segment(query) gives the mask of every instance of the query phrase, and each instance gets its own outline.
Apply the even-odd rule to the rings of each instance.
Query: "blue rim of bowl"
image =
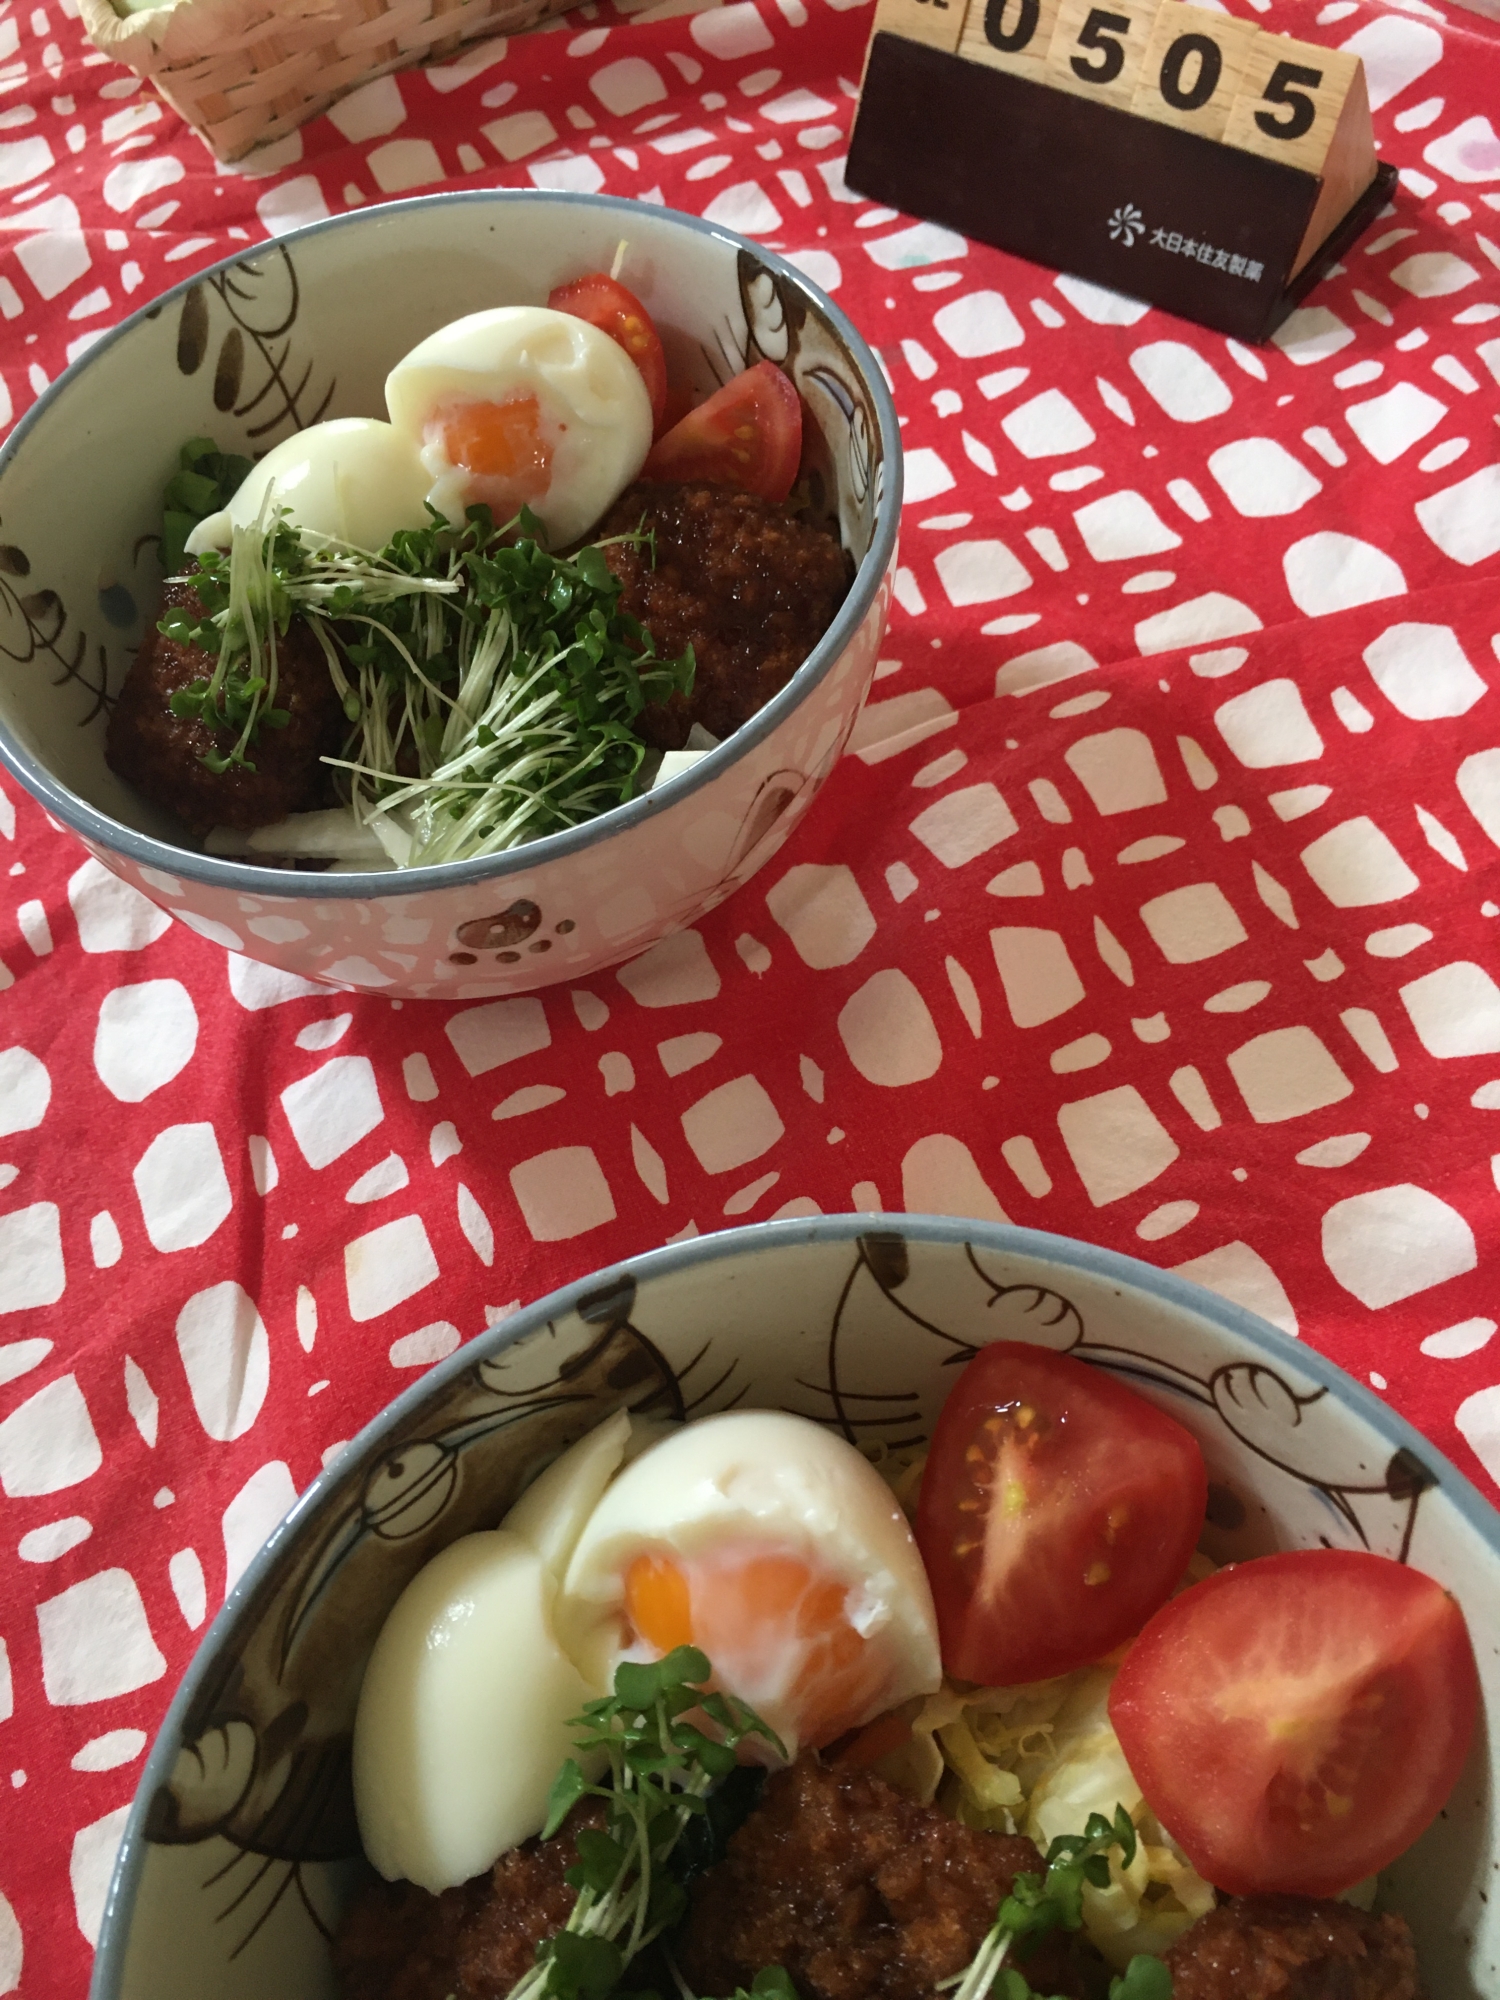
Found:
[[[1500,1556],[1500,1513],[1430,1440],[1334,1362],[1245,1309],[1190,1281],[1121,1253],[1061,1235],[958,1217],[885,1213],[832,1215],[747,1225],[643,1252],[557,1289],[464,1345],[388,1404],[310,1484],[246,1569],[203,1637],[159,1726],[132,1804],[106,1899],[88,2000],[118,2000],[128,1934],[127,1920],[145,1858],[144,1820],[150,1800],[175,1763],[178,1728],[222,1643],[302,1525],[365,1466],[383,1441],[466,1372],[574,1307],[626,1271],[639,1283],[766,1249],[846,1242],[881,1232],[938,1244],[971,1244],[998,1254],[1042,1258],[1195,1313],[1282,1366],[1289,1366],[1339,1396],[1394,1450],[1410,1451],[1435,1476],[1436,1488],[1490,1548]]]
[[[734,231],[682,211],[617,197],[549,190],[501,189],[459,191],[380,204],[300,227],[206,267],[131,313],[59,376],[25,415],[0,450],[0,480],[32,429],[94,358],[193,288],[271,248],[295,248],[313,237],[440,206],[481,208],[517,202],[651,215],[751,254],[795,287],[831,324],[849,348],[874,403],[883,455],[884,485],[869,546],[848,595],[829,629],[783,689],[716,749],[670,781],[592,820],[494,855],[405,870],[303,876],[208,855],[142,834],[105,814],[55,779],[0,722],[0,763],[51,813],[81,837],[140,865],[214,888],[284,898],[359,899],[486,883],[529,872],[645,822],[682,801],[757,747],[831,670],[863,622],[895,556],[902,497],[902,445],[893,400],[879,361],[847,316],[789,260]]]

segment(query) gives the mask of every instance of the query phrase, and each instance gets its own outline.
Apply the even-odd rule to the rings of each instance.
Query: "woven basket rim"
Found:
[[[574,4],[577,0],[189,0],[120,18],[109,0],[77,0],[88,38],[99,51],[149,80],[222,162],[229,163],[287,134],[363,84],[426,60],[445,59],[472,42],[524,32]]]

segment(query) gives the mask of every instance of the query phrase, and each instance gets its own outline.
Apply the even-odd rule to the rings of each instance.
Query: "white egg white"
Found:
[[[687,1564],[718,1549],[792,1555],[846,1588],[845,1617],[869,1644],[881,1676],[862,1712],[849,1718],[852,1727],[913,1695],[934,1691],[942,1676],[931,1589],[908,1524],[885,1482],[851,1445],[812,1422],[779,1412],[732,1412],[698,1421],[666,1437],[621,1471],[595,1507],[577,1542],[553,1612],[559,1641],[590,1681],[608,1684],[631,1639],[624,1617],[626,1572],[635,1556],[665,1552]],[[799,1737],[797,1706],[770,1681],[736,1688],[722,1661],[714,1662],[724,1683],[755,1705],[793,1752]]]
[[[454,322],[425,339],[396,365],[386,381],[386,399],[392,423],[418,450],[428,471],[430,502],[457,525],[468,505],[484,501],[501,520],[516,510],[507,489],[449,460],[441,433],[445,416],[467,403],[499,405],[516,398],[535,397],[551,464],[547,488],[528,501],[555,548],[576,540],[597,521],[639,471],[651,446],[651,403],[638,369],[616,342],[583,320],[543,307],[495,307]]]
[[[379,1634],[363,1681],[353,1736],[353,1786],[360,1833],[368,1859],[387,1880],[408,1879],[435,1893],[482,1873],[503,1852],[541,1831],[550,1787],[573,1747],[569,1720],[602,1689],[586,1682],[553,1637],[548,1611],[555,1583],[538,1553],[517,1536],[497,1530],[465,1536],[434,1557],[406,1587]]]
[[[669,1428],[659,1420],[638,1418],[621,1409],[593,1429],[541,1472],[507,1514],[500,1526],[532,1547],[559,1585],[587,1521],[619,1469],[661,1438]]]
[[[371,552],[380,550],[397,530],[420,528],[430,523],[424,500],[431,481],[410,441],[386,422],[364,418],[345,418],[314,425],[281,442],[259,461],[234,494],[227,507],[196,525],[186,543],[189,555],[229,547],[232,527],[254,525],[269,494],[270,507],[284,509],[294,527],[314,534],[339,539]]]

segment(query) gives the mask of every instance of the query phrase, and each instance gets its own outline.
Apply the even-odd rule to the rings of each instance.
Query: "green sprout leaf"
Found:
[[[622,1662],[617,1669],[615,1679],[615,1701],[639,1712],[646,1712],[660,1699],[690,1684],[693,1701],[699,1699],[699,1688],[710,1679],[709,1663],[701,1651],[683,1645],[655,1663]]]
[[[612,1887],[629,1864],[630,1856],[626,1849],[608,1834],[585,1828],[576,1835],[575,1844],[579,1859],[578,1865],[568,1871],[564,1878],[568,1885],[578,1890],[590,1889],[597,1895],[602,1895]]]
[[[1111,1980],[1108,2000],[1172,2000],[1172,1975],[1161,1959],[1138,1953],[1130,1961],[1124,1973]]]
[[[559,2000],[605,2000],[614,1991],[624,1970],[621,1954],[614,1944],[603,1937],[584,1935],[564,1930],[539,1947],[539,1957],[548,1979],[547,1990]]]
[[[1050,1844],[1045,1859],[1046,1873],[1018,1873],[998,1910],[996,1920],[969,1966],[956,1978],[942,1983],[943,1990],[952,1989],[952,2000],[1038,2000],[1019,1968],[1006,1963],[1013,1951],[1024,1960],[1040,1939],[1055,1931],[1077,1931],[1083,1923],[1082,1897],[1085,1884],[1106,1888],[1110,1880],[1110,1851],[1119,1848],[1122,1867],[1130,1867],[1138,1845],[1134,1825],[1123,1805],[1117,1805],[1112,1818],[1096,1813],[1089,1816],[1082,1835],[1059,1835]],[[1171,2000],[1171,1975],[1161,1961],[1138,1955],[1110,1988],[1110,2000]]]
[[[251,461],[239,455],[221,453],[211,438],[194,438],[183,445],[179,454],[179,465],[164,489],[161,561],[164,574],[174,576],[184,567],[186,539],[198,522],[221,510],[251,471]]]
[[[749,1991],[749,1996],[737,1995],[737,2000],[772,2000],[798,2000],[797,1991],[788,1973],[781,1966],[771,1966],[762,1969],[756,1976]]]
[[[605,1829],[585,1826],[573,1835],[577,1861],[564,1878],[577,1897],[564,1929],[539,1950],[536,1966],[512,1989],[510,2000],[603,2000],[641,1951],[679,1924],[688,1906],[683,1880],[694,1868],[679,1866],[678,1849],[685,1832],[709,1820],[709,1795],[736,1769],[735,1746],[751,1737],[760,1736],[785,1754],[773,1732],[745,1705],[712,1689],[710,1661],[696,1648],[680,1647],[658,1662],[622,1662],[616,1671],[613,1695],[590,1702],[574,1721],[579,1756],[565,1763],[551,1790],[544,1834],[550,1838],[584,1800],[604,1803]],[[783,1972],[774,1984],[757,1987],[745,2000],[797,2000]],[[610,1954],[578,1955],[578,1945],[604,1945]],[[603,1770],[597,1783],[586,1773]],[[609,1985],[598,1984],[612,1967]]]
[[[564,1763],[552,1785],[548,1798],[546,1819],[542,1831],[542,1838],[549,1839],[554,1836],[564,1821],[588,1788],[588,1781],[576,1760],[569,1759]]]

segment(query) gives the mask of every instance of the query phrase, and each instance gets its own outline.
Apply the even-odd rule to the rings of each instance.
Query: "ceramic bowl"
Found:
[[[1490,1715],[1500,1706],[1500,1518],[1419,1435],[1333,1365],[1235,1305],[1131,1258],[1032,1231],[943,1218],[842,1216],[756,1225],[660,1249],[557,1292],[467,1345],[397,1400],[314,1482],[251,1566],[205,1637],[148,1758],[109,1896],[91,1993],[102,2000],[321,2000],[333,1994],[327,1937],[358,1859],[349,1778],[350,1733],[365,1657],[385,1614],[416,1569],[453,1539],[496,1521],[542,1465],[617,1408],[693,1416],[732,1406],[796,1410],[859,1440],[921,1441],[952,1385],[954,1360],[995,1339],[1018,1339],[1082,1356],[1166,1407],[1200,1439],[1212,1482],[1205,1550],[1220,1562],[1306,1545],[1366,1548],[1411,1562],[1453,1591],[1468,1616]],[[1486,1900],[1500,1857],[1488,1736],[1484,1732],[1445,1813],[1384,1881],[1383,1896],[1413,1923],[1429,1993],[1453,2000],[1500,1994],[1500,1899]]]
[[[473,999],[577,979],[634,955],[705,914],[775,853],[820,789],[851,730],[872,677],[894,572],[902,458],[893,407],[875,357],[842,314],[792,264],[717,226],[651,205],[557,192],[491,191],[440,195],[372,208],[293,232],[190,279],[107,334],[45,393],[0,453],[0,760],[104,865],[209,940],[308,978],[393,995]],[[199,434],[251,456],[323,417],[384,414],[383,377],[407,349],[444,322],[495,304],[544,302],[555,283],[611,264],[622,238],[629,242],[629,280],[661,327],[670,363],[701,398],[743,365],[768,357],[790,371],[811,418],[807,466],[836,511],[858,574],[835,622],[787,687],[743,728],[685,774],[586,825],[497,856],[394,873],[300,874],[206,856],[174,844],[181,833],[105,766],[105,715],[159,602],[160,495],[184,441]]]

